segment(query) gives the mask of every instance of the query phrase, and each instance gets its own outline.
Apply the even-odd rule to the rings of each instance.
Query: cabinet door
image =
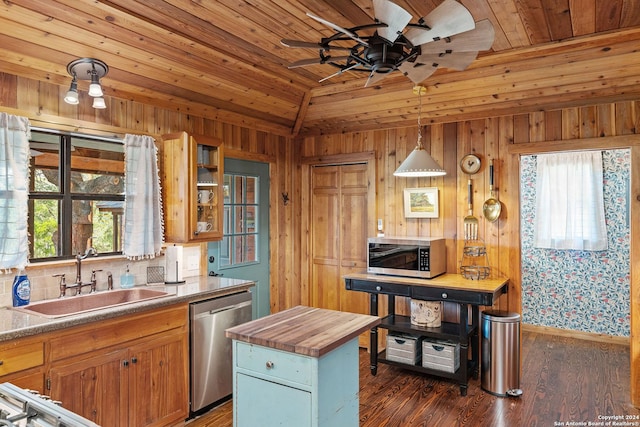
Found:
[[[181,329],[130,348],[129,378],[130,384],[130,401],[133,405],[130,411],[129,425],[133,427],[142,426],[159,426],[172,425],[179,421],[186,419],[188,415],[188,380],[187,357],[188,352],[187,337],[185,330]]]
[[[192,227],[194,231],[194,239],[201,240],[218,240],[222,238],[222,216],[223,202],[222,197],[223,165],[222,142],[218,140],[202,136],[191,136],[190,141],[191,145],[190,149],[191,155],[195,160],[193,181],[195,185],[195,194],[193,194],[191,208]]]
[[[76,413],[102,426],[111,426],[115,427],[127,425],[128,401],[126,370],[124,363],[127,359],[127,350],[122,350],[105,353],[102,351],[89,354],[57,365],[51,368],[49,372],[50,386],[50,394],[53,399],[61,401],[63,407]],[[90,356],[99,352],[99,355]]]
[[[237,372],[236,377],[238,394],[234,395],[234,425],[238,427],[260,426],[264,427],[275,426],[312,426],[312,396],[311,392],[294,388]]]
[[[161,147],[161,170],[165,227],[165,241],[169,243],[182,243],[218,240],[222,239],[222,214],[223,204],[222,200],[223,160],[223,142],[216,138],[198,135],[192,135],[183,132],[179,133],[164,135]]]

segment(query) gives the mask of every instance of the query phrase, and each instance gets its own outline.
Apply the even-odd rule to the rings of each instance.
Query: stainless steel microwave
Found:
[[[424,278],[432,278],[444,273],[446,269],[446,254],[445,241],[441,238],[421,237],[417,238],[407,237],[370,237],[368,241],[368,251],[367,272],[371,273]]]

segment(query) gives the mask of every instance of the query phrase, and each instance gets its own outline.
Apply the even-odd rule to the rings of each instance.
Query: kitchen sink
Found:
[[[34,314],[49,318],[55,318],[72,315],[113,307],[159,298],[169,295],[169,293],[162,291],[144,288],[131,288],[105,291],[77,296],[72,296],[51,300],[40,301],[32,303],[26,306],[16,307],[13,309],[30,314]]]

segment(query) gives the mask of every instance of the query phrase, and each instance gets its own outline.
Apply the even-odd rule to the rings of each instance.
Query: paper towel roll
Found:
[[[166,259],[166,283],[180,283],[184,282],[183,277],[182,264],[183,266],[183,247],[181,246],[172,245],[167,247],[165,255]]]

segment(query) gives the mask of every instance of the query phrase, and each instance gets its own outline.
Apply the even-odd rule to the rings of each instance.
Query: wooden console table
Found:
[[[382,319],[381,324],[370,331],[370,367],[372,374],[376,375],[378,362],[389,364],[414,371],[456,380],[459,382],[461,395],[466,396],[469,376],[478,377],[479,351],[479,306],[492,306],[499,296],[508,291],[508,279],[502,278],[478,280],[466,279],[458,274],[447,274],[431,279],[424,279],[361,273],[344,276],[347,290],[366,292],[370,294],[370,315],[378,316],[380,294],[388,295],[388,315]],[[452,373],[426,368],[421,366],[395,362],[386,359],[386,351],[378,352],[378,327],[422,337],[452,341],[460,344],[460,368]],[[432,328],[411,325],[410,316],[395,315],[395,296],[424,300],[453,302],[459,305],[459,323],[443,322],[440,327]],[[468,320],[468,305],[472,307],[472,317],[470,326]],[[469,342],[471,346],[471,359],[468,360]]]

